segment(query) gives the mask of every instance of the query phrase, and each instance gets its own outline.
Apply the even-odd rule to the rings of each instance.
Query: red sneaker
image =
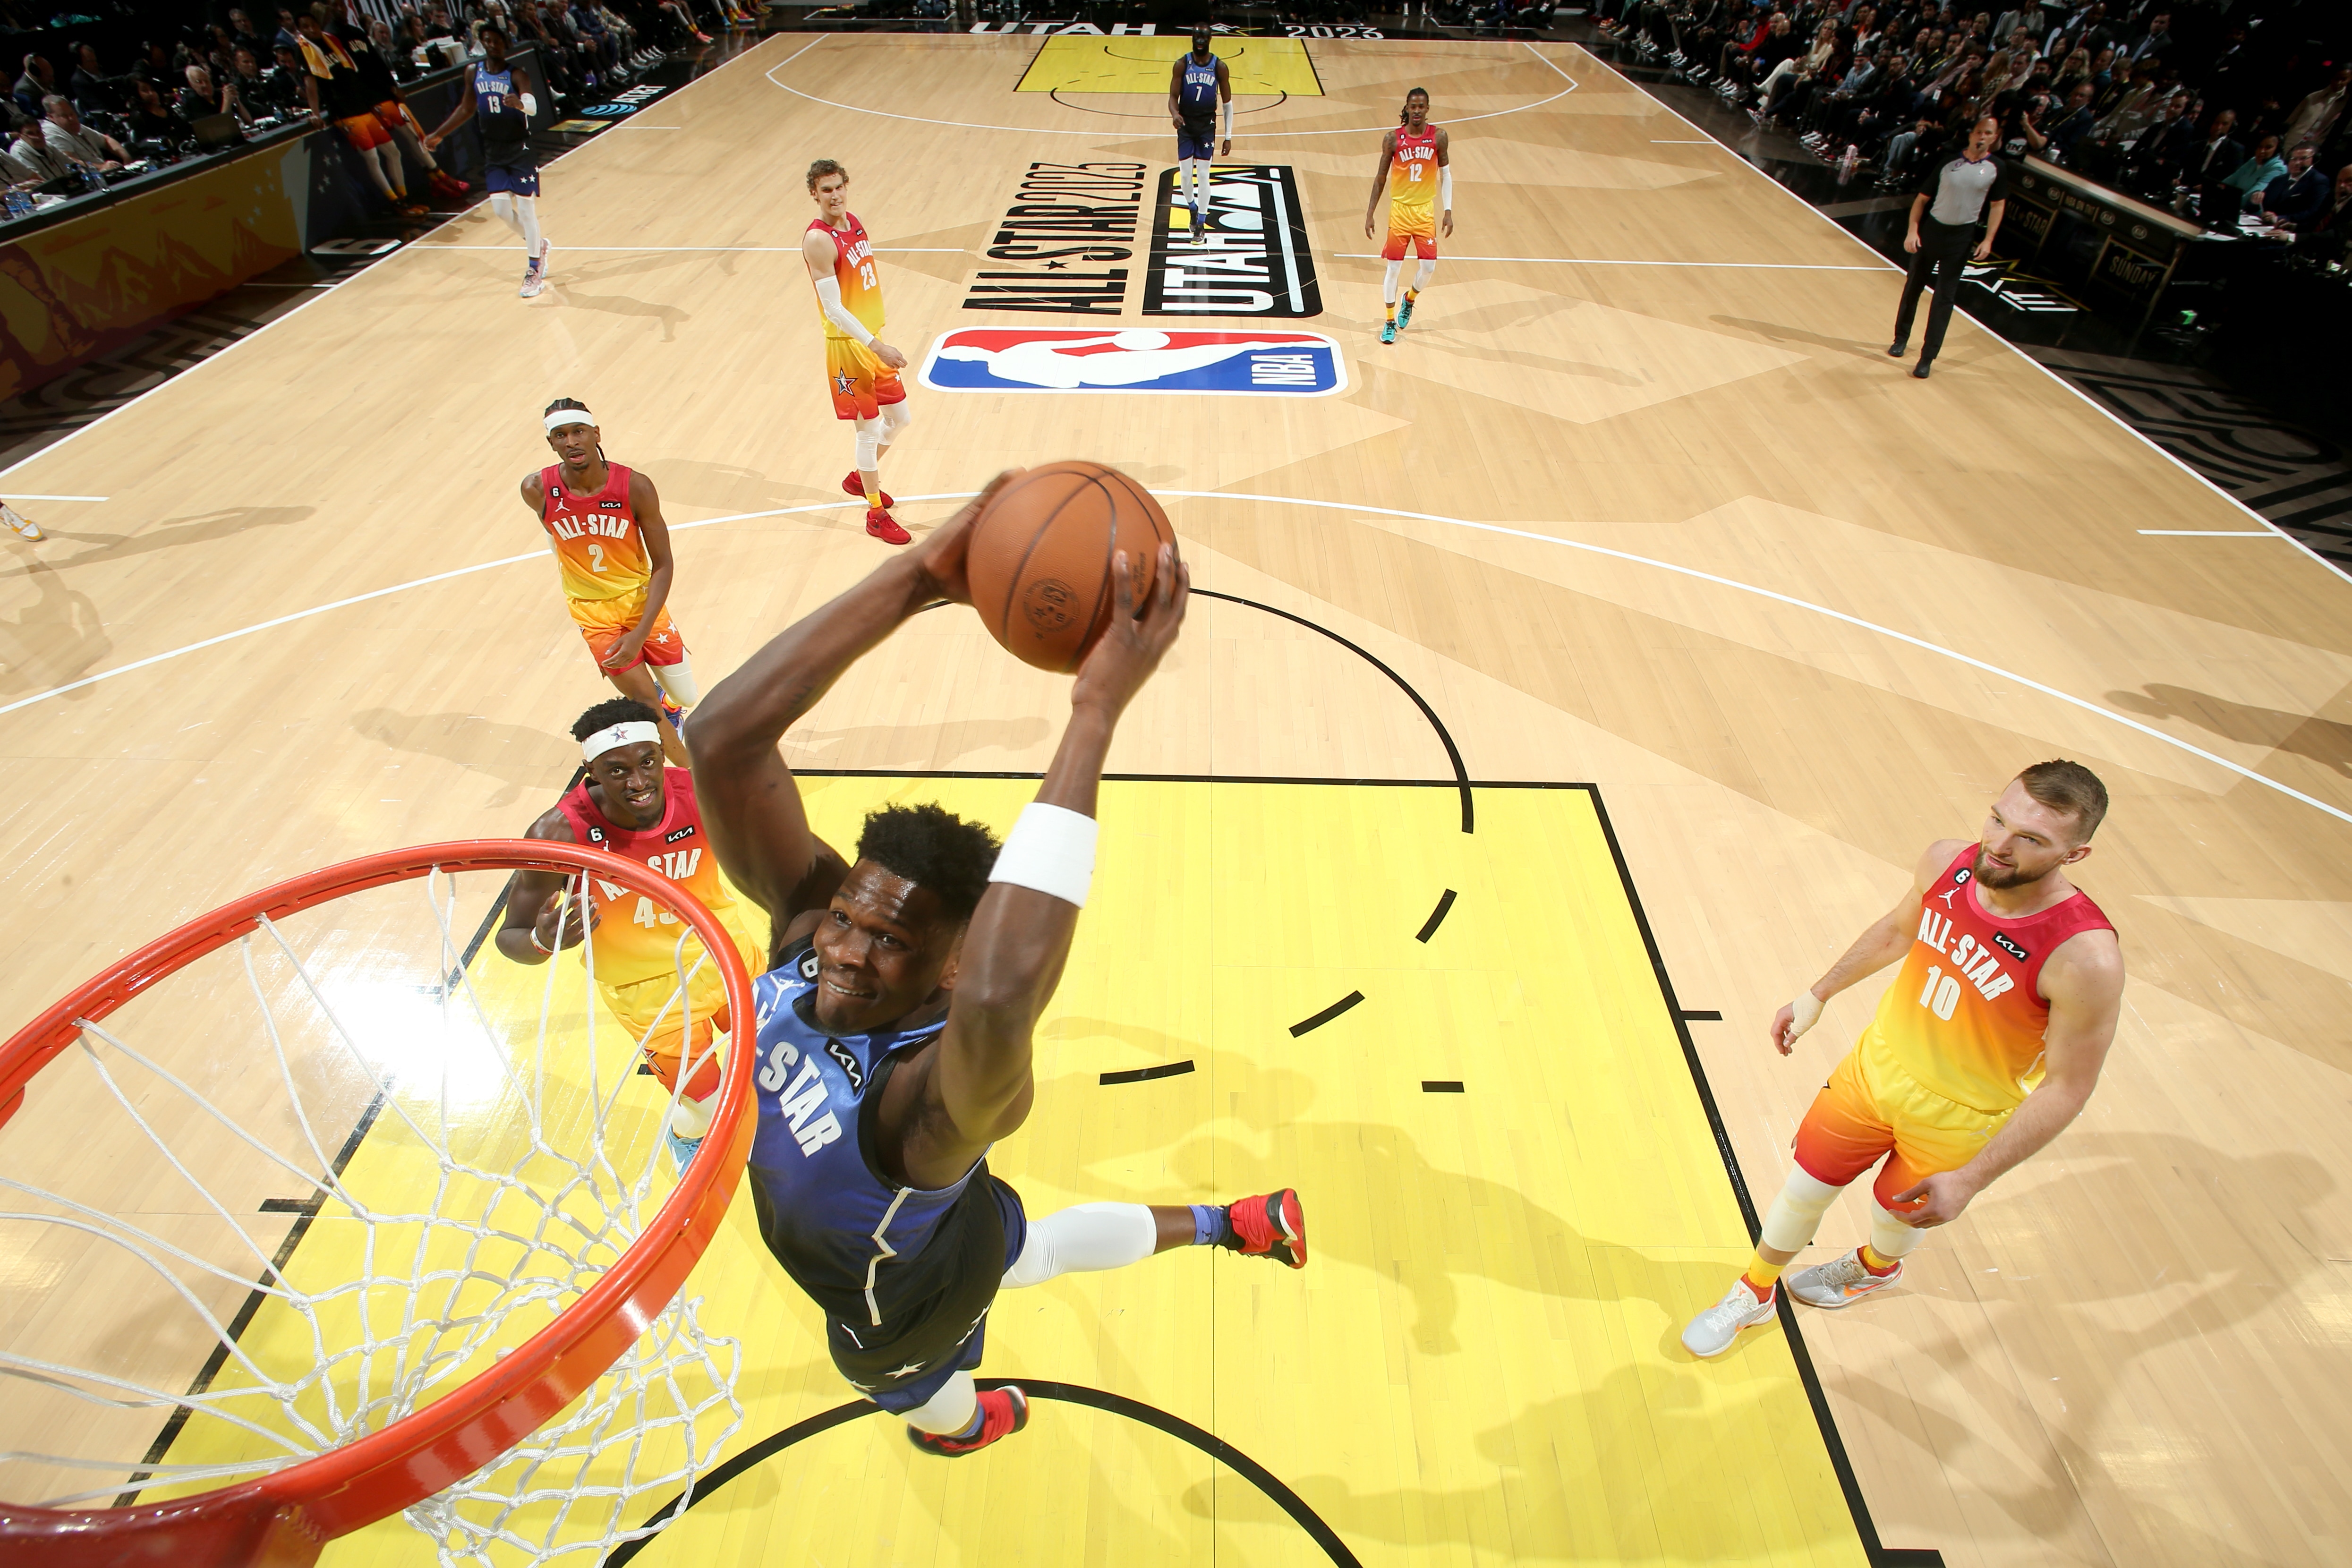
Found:
[[[1228,1205],[1227,1214],[1233,1239],[1225,1245],[1241,1255],[1272,1258],[1293,1268],[1303,1268],[1308,1260],[1302,1206],[1294,1189],[1285,1188],[1274,1193],[1238,1200]]]
[[[856,498],[864,499],[865,493],[858,472],[853,468],[845,478],[841,487],[845,493]],[[882,508],[886,510],[895,505],[895,500],[886,490],[880,496]]]
[[[1025,1394],[1018,1386],[1008,1385],[1002,1388],[979,1391],[977,1398],[982,1421],[978,1433],[966,1438],[926,1432],[909,1426],[906,1432],[911,1444],[920,1451],[946,1458],[963,1458],[1025,1427],[1030,1409]]]
[[[882,508],[868,508],[866,519],[866,531],[870,536],[894,545],[903,545],[911,542],[911,536]]]

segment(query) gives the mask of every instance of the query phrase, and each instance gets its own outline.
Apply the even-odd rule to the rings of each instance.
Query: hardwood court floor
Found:
[[[1687,1026],[1748,1182],[1769,1194],[1795,1121],[1877,994],[1850,994],[1785,1063],[1762,1044],[1764,1021],[1891,900],[1927,840],[1969,830],[2019,764],[2065,753],[2099,769],[2116,804],[2082,880],[2119,924],[2134,975],[2108,1079],[2079,1125],[1918,1252],[1895,1299],[1799,1321],[1881,1535],[1958,1563],[2329,1563],[2346,1555],[2352,1237],[2336,1198],[2352,1055],[2352,589],[1963,318],[1928,384],[1884,358],[1895,273],[1581,51],[1568,47],[1312,43],[1323,98],[1243,101],[1235,156],[1294,171],[1316,259],[1348,390],[1297,401],[916,393],[917,423],[886,469],[902,499],[968,491],[992,468],[1083,453],[1121,464],[1165,493],[1200,583],[1347,637],[1428,701],[1475,780],[1597,783],[1682,1005],[1724,1017]],[[507,234],[485,217],[453,226],[0,481],[8,492],[109,497],[41,505],[51,543],[9,543],[0,601],[0,743],[21,784],[1,837],[12,1019],[166,925],[277,875],[387,844],[520,830],[569,776],[565,726],[600,694],[511,487],[541,457],[536,410],[567,394],[598,409],[614,457],[653,472],[681,534],[675,611],[707,682],[877,558],[834,487],[849,454],[817,378],[817,328],[797,258],[806,159],[839,157],[882,257],[892,340],[914,356],[950,327],[1065,325],[961,304],[1033,162],[1166,163],[1168,137],[1130,95],[1014,92],[1036,50],[1026,39],[780,37],[549,171],[554,283],[525,305]],[[1212,1356],[1148,1297],[1218,1280],[1216,1356],[1274,1336],[1305,1295],[1391,1302],[1395,1363],[1313,1358],[1300,1381],[1215,1408],[1364,1562],[1755,1557],[1787,1541],[1759,1513],[1736,1535],[1689,1542],[1646,1489],[1606,1488],[1607,1520],[1569,1510],[1611,1375],[1641,1384],[1662,1466],[1678,1466],[1788,1348],[1776,1328],[1708,1367],[1676,1360],[1670,1322],[1738,1235],[1611,1237],[1675,1289],[1567,1285],[1538,1258],[1449,1272],[1465,1324],[1626,1315],[1618,1371],[1496,1369],[1403,1460],[1339,1448],[1364,1394],[1487,1364],[1419,1338],[1426,1301],[1397,1273],[1383,1284],[1342,1226],[1300,1281],[1179,1259],[1043,1298],[1071,1330],[1103,1321],[1093,1378],[1178,1410]],[[1612,1178],[1727,1191],[1705,1139],[1619,1125],[1624,1176],[1530,1177],[1509,1134],[1589,1086],[1553,1084],[1541,1042],[1440,1075],[1417,1036],[1383,1032],[1367,994],[1358,1053],[1212,1016],[1183,1035],[1231,1074],[1279,1075],[1313,1105],[1184,1109],[1214,1072],[1129,1087],[1173,1109],[1148,1148],[1278,1152],[1284,1124],[1396,1127],[1422,1159],[1396,1257],[1442,1256],[1447,1215],[1487,1202],[1564,1216]],[[1207,601],[1113,757],[1136,774],[1446,780],[1446,750],[1394,682],[1320,632],[1242,605]],[[1058,733],[1062,686],[996,657],[966,616],[936,616],[855,671],[788,742],[802,763],[901,772],[1035,770]],[[1360,215],[1379,132],[1414,84],[1454,133],[1458,228],[1412,330],[1386,348]],[[1022,1467],[1093,1442],[1087,1508],[1061,1510],[1054,1560],[1180,1552],[1203,1525],[1192,1462],[1052,1404]],[[988,1461],[908,1481],[920,1494],[889,1517],[796,1490],[789,1458],[712,1506],[799,1549],[799,1508],[858,1523],[844,1555],[1007,1562],[974,1510]],[[1325,882],[1268,885],[1255,931],[1314,933],[1335,888],[1403,887],[1439,792],[1419,790]],[[1559,849],[1479,792],[1478,859],[1542,870]],[[1066,1191],[1156,1194],[1230,1167],[1139,1155]],[[835,1429],[826,1474],[891,1484],[878,1422]],[[1146,1054],[1120,1037],[1057,1042],[1056,1072],[1082,1079]],[[814,1413],[840,1394],[811,1357],[778,1363],[772,1396]],[[1224,1511],[1232,1478],[1217,1481],[1217,1547],[1255,1560],[1270,1515]],[[712,1297],[790,1312],[771,1276],[715,1275]],[[1052,1171],[1073,1133],[1043,1115],[1014,1157]],[[0,1163],[39,1154],[25,1118],[0,1135]],[[1821,1443],[1801,1415],[1768,1404],[1782,1442]],[[1467,889],[1446,927],[1492,932]],[[1825,1225],[1826,1247],[1860,1237],[1852,1204]],[[1460,1099],[1399,1086],[1461,1076]],[[908,499],[919,529],[951,501]]]

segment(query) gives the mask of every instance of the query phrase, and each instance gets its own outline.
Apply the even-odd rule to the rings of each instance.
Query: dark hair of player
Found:
[[[1401,108],[1399,123],[1402,125],[1410,123],[1410,102],[1415,97],[1422,98],[1425,107],[1431,98],[1425,88],[1417,87],[1409,90],[1405,97],[1405,105]]]
[[[495,22],[484,21],[477,30],[478,35],[496,34],[502,43],[511,43],[511,37],[503,26]]]
[[[1001,845],[983,826],[961,819],[936,804],[885,806],[867,815],[856,847],[857,860],[871,860],[891,873],[933,892],[947,921],[959,926],[970,919],[985,890]]]
[[[654,709],[634,699],[620,697],[601,702],[583,712],[571,729],[573,740],[584,742],[590,735],[623,723],[644,722],[658,724],[660,719]]]
[[[2110,799],[2104,783],[2085,766],[2068,760],[2051,760],[2032,765],[2021,772],[2017,779],[2032,798],[2047,808],[2074,816],[2077,822],[2074,842],[2078,845],[2089,841],[2105,816]]]
[[[806,186],[813,195],[816,184],[821,179],[835,174],[843,175],[845,181],[848,173],[845,165],[833,159],[819,159],[809,166],[806,176]]]

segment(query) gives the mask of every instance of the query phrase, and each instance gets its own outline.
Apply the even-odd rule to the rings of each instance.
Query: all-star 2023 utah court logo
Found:
[[[1086,330],[974,327],[953,330],[935,341],[921,368],[922,385],[949,392],[1067,393],[1321,396],[1345,390],[1345,363],[1337,342],[1318,333],[1276,329],[1203,330],[1131,328]]]

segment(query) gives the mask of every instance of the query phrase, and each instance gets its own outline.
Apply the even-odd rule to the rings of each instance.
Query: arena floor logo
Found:
[[[1280,330],[1198,331],[1129,328],[1106,331],[961,327],[936,340],[921,368],[924,386],[950,392],[1086,393],[1321,396],[1342,391],[1346,384],[1345,363],[1336,342],[1317,333]]]
[[[1321,314],[1319,291],[1296,180],[1289,165],[1218,163],[1212,166],[1207,221],[1201,235],[1192,234],[1191,211],[1177,203],[1177,170],[1161,172],[1142,310],[1146,315],[1229,315],[1305,319]]]
[[[993,261],[1013,264],[975,272],[963,305],[967,309],[1117,316],[1124,310],[1129,268],[1099,264],[1129,260],[1138,247],[1147,165],[1137,163],[1035,163],[1029,164],[985,255]]]

